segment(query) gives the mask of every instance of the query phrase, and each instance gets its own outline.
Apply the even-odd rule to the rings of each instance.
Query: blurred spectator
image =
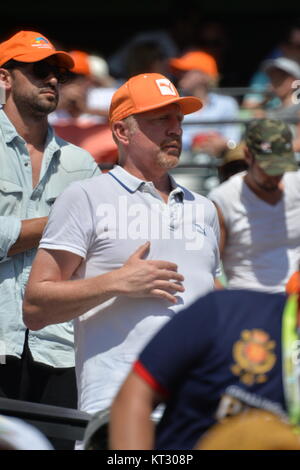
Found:
[[[222,162],[218,168],[219,178],[221,183],[227,180],[232,176],[237,173],[248,169],[248,165],[245,159],[245,142],[243,141],[235,147],[237,148],[227,150],[223,155]]]
[[[300,257],[300,173],[297,169],[297,165],[292,148],[292,137],[290,129],[284,122],[277,120],[252,120],[246,131],[245,159],[249,167],[246,172],[237,173],[212,191],[209,196],[218,208],[221,233],[221,241],[220,250],[225,274],[230,288],[245,288],[273,292],[283,292],[288,278],[297,268]]]
[[[267,104],[269,108],[277,107],[279,102],[278,98],[270,97],[269,91],[270,79],[262,66],[263,61],[256,73],[253,76],[250,83],[250,88],[254,91],[245,96],[243,102],[242,107],[252,109],[263,107]],[[298,19],[291,24],[287,29],[285,34],[278,46],[274,48],[266,59],[267,60],[271,60],[280,57],[285,57],[295,61],[300,64],[300,20]]]
[[[269,89],[276,98],[278,104],[271,109],[258,109],[253,113],[257,117],[266,117],[275,119],[292,120],[298,121],[300,117],[299,87],[300,73],[300,64],[294,60],[284,57],[278,57],[278,58],[265,61],[262,65],[262,69],[270,79]],[[290,124],[293,136],[293,147],[296,152],[300,152],[300,125],[295,122],[295,124]],[[300,157],[300,153],[297,153],[296,158]]]
[[[111,97],[115,89],[110,87],[115,84],[113,79],[108,73],[108,68],[106,62],[102,58],[95,56],[91,56],[83,51],[71,51],[70,54],[73,59],[75,64],[70,73],[70,80],[61,87],[61,95],[57,111],[50,116],[50,121],[59,136],[83,148],[91,153],[97,163],[109,163],[114,164],[117,159],[117,148],[112,138],[107,118]]]
[[[271,89],[275,95],[280,100],[280,104],[275,108],[267,113],[267,116],[280,119],[295,120],[295,123],[290,123],[290,127],[293,135],[293,147],[296,153],[297,161],[300,157],[300,123],[299,125],[300,112],[299,93],[300,65],[296,62],[290,59],[282,57],[271,61],[267,61],[264,65],[264,69],[270,78],[271,85]]]
[[[270,79],[270,89],[279,100],[278,106],[271,111],[268,112],[268,116],[276,117],[280,119],[291,117],[299,117],[300,105],[296,103],[295,88],[294,84],[296,80],[300,80],[300,64],[293,60],[284,57],[280,57],[275,59],[265,61],[262,65],[262,68]]]
[[[110,69],[113,75],[123,81],[130,72],[128,69],[128,65],[131,61],[130,55],[139,50],[139,46],[143,47],[143,45],[147,44],[149,45],[154,43],[160,46],[160,52],[164,57],[169,58],[178,55],[178,49],[176,44],[169,33],[163,30],[157,30],[155,31],[149,31],[138,34],[111,56],[108,61]],[[143,72],[148,72],[147,70]]]
[[[90,77],[91,85],[88,90],[87,99],[87,106],[90,114],[97,112],[98,110],[100,118],[99,122],[107,123],[108,117],[108,113],[113,93],[115,92],[118,85],[116,79],[110,75],[108,65],[105,59],[99,56],[89,55],[88,60],[90,72]]]
[[[129,48],[125,68],[126,74],[126,78],[130,78],[135,75],[143,73],[159,73],[164,75],[168,75],[168,62],[166,54],[163,49],[159,42],[153,41],[144,41],[133,45]]]
[[[238,119],[239,108],[237,102],[231,97],[218,94],[211,92],[211,88],[216,86],[218,79],[218,70],[216,60],[210,55],[201,51],[191,51],[179,58],[174,58],[170,60],[170,66],[178,78],[178,87],[186,94],[190,94],[199,98],[203,103],[203,108],[199,111],[190,115],[185,118],[183,128],[183,150],[195,150],[212,156],[219,157],[226,149],[235,147],[240,139],[240,130],[239,126],[230,124],[214,124],[214,121],[231,120]],[[194,121],[200,124],[186,124]],[[201,125],[205,120],[209,123]]]
[[[201,23],[200,22],[195,35],[195,44],[198,44],[195,48],[207,53],[213,56],[216,62],[221,73],[223,69],[226,64],[226,55],[229,43],[229,39],[225,27],[224,23],[218,21],[212,20],[208,20]],[[222,76],[219,78],[222,79]]]

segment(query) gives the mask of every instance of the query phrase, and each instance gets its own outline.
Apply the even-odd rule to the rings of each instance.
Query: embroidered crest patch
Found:
[[[273,351],[275,347],[275,341],[271,340],[269,334],[259,329],[254,329],[252,330],[243,330],[241,333],[241,337],[238,341],[234,343],[232,352],[235,363],[231,367],[231,372],[235,375],[240,377],[240,381],[247,385],[251,386],[255,383],[264,383],[267,379],[266,373],[272,369],[276,361],[276,356]]]

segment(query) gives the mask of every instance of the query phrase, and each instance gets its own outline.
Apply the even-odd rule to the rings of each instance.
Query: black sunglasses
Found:
[[[28,64],[29,63],[20,62],[11,60],[3,67],[8,70],[12,70],[16,68],[27,69],[30,74],[36,78],[40,80],[45,80],[50,75],[54,75],[59,83],[66,83],[71,77],[71,73],[66,68],[55,65],[45,61],[41,61]]]
[[[39,61],[41,62],[36,62],[31,64],[32,66],[32,72],[36,78],[43,80],[47,78],[50,75],[54,75],[58,82],[59,83],[65,83],[67,82],[69,78],[69,74],[67,69],[49,63],[45,61]]]

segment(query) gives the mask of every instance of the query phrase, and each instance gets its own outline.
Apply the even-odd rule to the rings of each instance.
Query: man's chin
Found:
[[[42,116],[45,116],[56,110],[57,105],[56,102],[47,102],[45,103],[41,103],[35,106],[34,109],[34,114]]]
[[[164,155],[159,158],[159,164],[162,168],[169,169],[175,168],[178,165],[180,156],[176,155]]]

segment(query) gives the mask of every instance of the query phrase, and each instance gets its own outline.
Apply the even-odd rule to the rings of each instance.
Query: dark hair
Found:
[[[163,60],[167,58],[161,47],[159,43],[155,41],[150,40],[148,41],[144,41],[134,45],[130,48],[127,55],[126,66],[126,76],[129,78],[135,75],[147,72],[151,72],[151,68],[154,63],[158,60]]]
[[[221,183],[225,181],[235,174],[239,172],[244,171],[248,169],[248,165],[244,159],[239,159],[241,160],[235,160],[227,163],[219,167],[218,169],[220,181]]]
[[[282,42],[288,44],[290,43],[291,35],[294,30],[300,30],[300,18],[297,18],[287,27],[284,34],[282,38]]]
[[[25,64],[22,62],[20,62],[13,59],[10,59],[10,60],[4,63],[1,67],[2,68],[9,70],[16,68],[21,64]]]

